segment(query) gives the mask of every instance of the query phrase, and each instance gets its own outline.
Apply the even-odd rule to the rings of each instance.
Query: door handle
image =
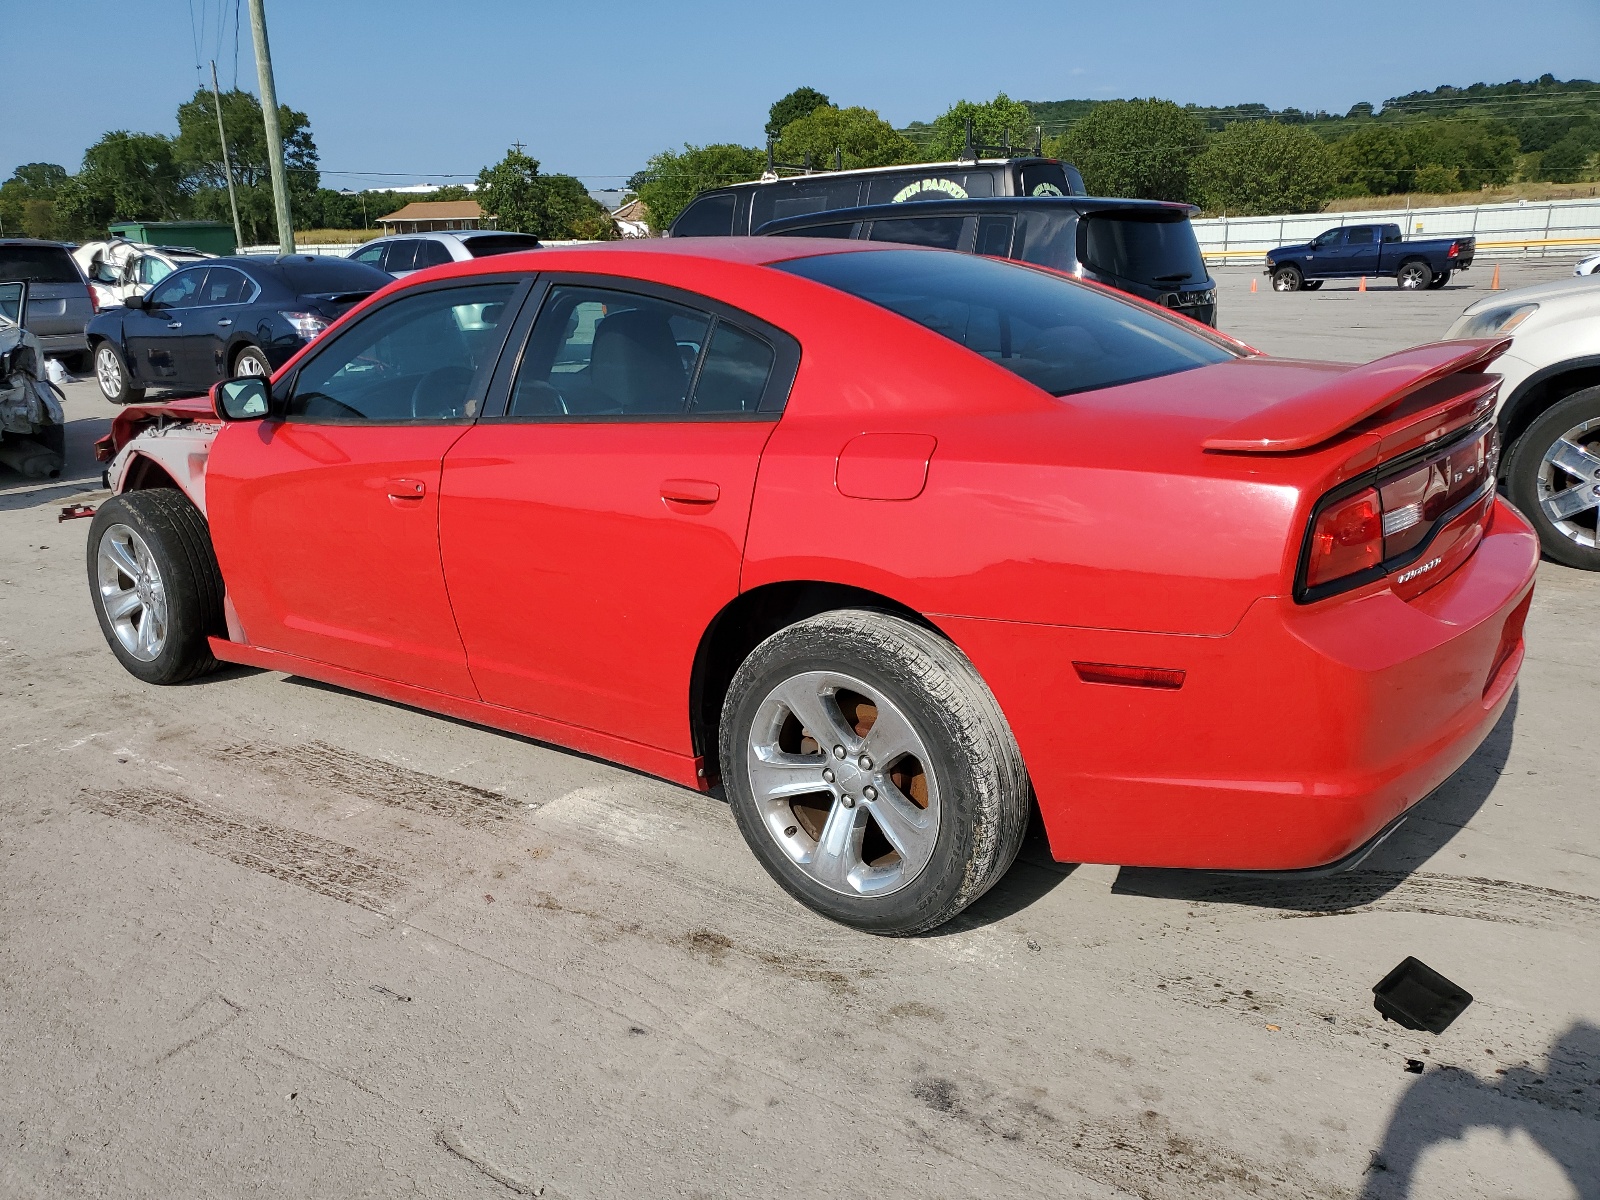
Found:
[[[669,479],[662,483],[660,491],[662,499],[670,503],[676,503],[706,507],[713,505],[720,498],[720,487],[715,482],[692,479]]]
[[[412,479],[401,478],[390,480],[387,485],[389,498],[399,500],[421,499],[425,494],[426,489],[423,481]]]
[[[182,322],[169,322],[167,326],[170,329],[177,329],[182,327]]]
[[[231,326],[233,323],[232,319],[225,318],[217,320],[217,324],[224,327]]]

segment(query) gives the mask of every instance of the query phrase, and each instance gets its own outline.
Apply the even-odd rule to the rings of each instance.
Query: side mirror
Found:
[[[270,394],[268,382],[260,376],[230,379],[214,385],[211,390],[212,403],[217,415],[226,421],[248,420],[266,417],[270,411]]]
[[[125,299],[124,304],[126,308],[136,310],[143,310],[148,306],[145,297],[141,295],[130,295]]]

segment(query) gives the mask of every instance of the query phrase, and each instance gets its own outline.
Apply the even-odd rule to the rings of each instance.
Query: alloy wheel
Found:
[[[752,793],[765,828],[787,857],[819,885],[848,896],[884,896],[909,885],[931,860],[940,828],[940,791],[926,744],[912,723],[892,701],[862,680],[834,671],[814,671],[791,676],[768,693],[751,725],[746,758]]]
[[[1537,497],[1544,514],[1561,533],[1576,544],[1589,549],[1600,549],[1600,416],[1577,425],[1558,438],[1545,450],[1538,470]]]
[[[108,346],[102,345],[98,350],[95,357],[96,376],[103,395],[110,400],[121,395],[122,387],[122,373],[120,364],[114,351]]]
[[[160,655],[168,636],[168,605],[164,584],[148,546],[138,533],[128,525],[117,524],[107,527],[97,549],[97,579],[99,600],[114,633],[126,651],[140,661],[152,661]]]
[[[265,362],[256,354],[250,351],[244,351],[235,362],[235,376],[240,377],[265,377],[270,373]]]
[[[1402,266],[1397,278],[1400,287],[1412,290],[1423,288],[1431,281],[1432,272],[1422,264],[1414,262]]]

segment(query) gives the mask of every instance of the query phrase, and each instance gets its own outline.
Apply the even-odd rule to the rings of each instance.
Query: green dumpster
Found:
[[[197,221],[131,221],[113,222],[108,227],[111,234],[131,241],[163,246],[188,248],[219,255],[231,255],[237,251],[237,243],[231,225],[221,222]]]

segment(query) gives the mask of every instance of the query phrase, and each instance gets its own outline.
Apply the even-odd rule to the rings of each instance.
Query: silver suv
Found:
[[[489,230],[462,230],[416,233],[383,237],[366,243],[345,257],[375,266],[398,278],[429,267],[501,254],[541,248],[540,239],[530,234]]]
[[[61,357],[70,356],[79,364],[87,360],[88,345],[85,329],[95,310],[88,284],[65,244],[33,239],[0,239],[0,283],[22,283],[27,286],[22,325],[37,337],[45,354]]]

